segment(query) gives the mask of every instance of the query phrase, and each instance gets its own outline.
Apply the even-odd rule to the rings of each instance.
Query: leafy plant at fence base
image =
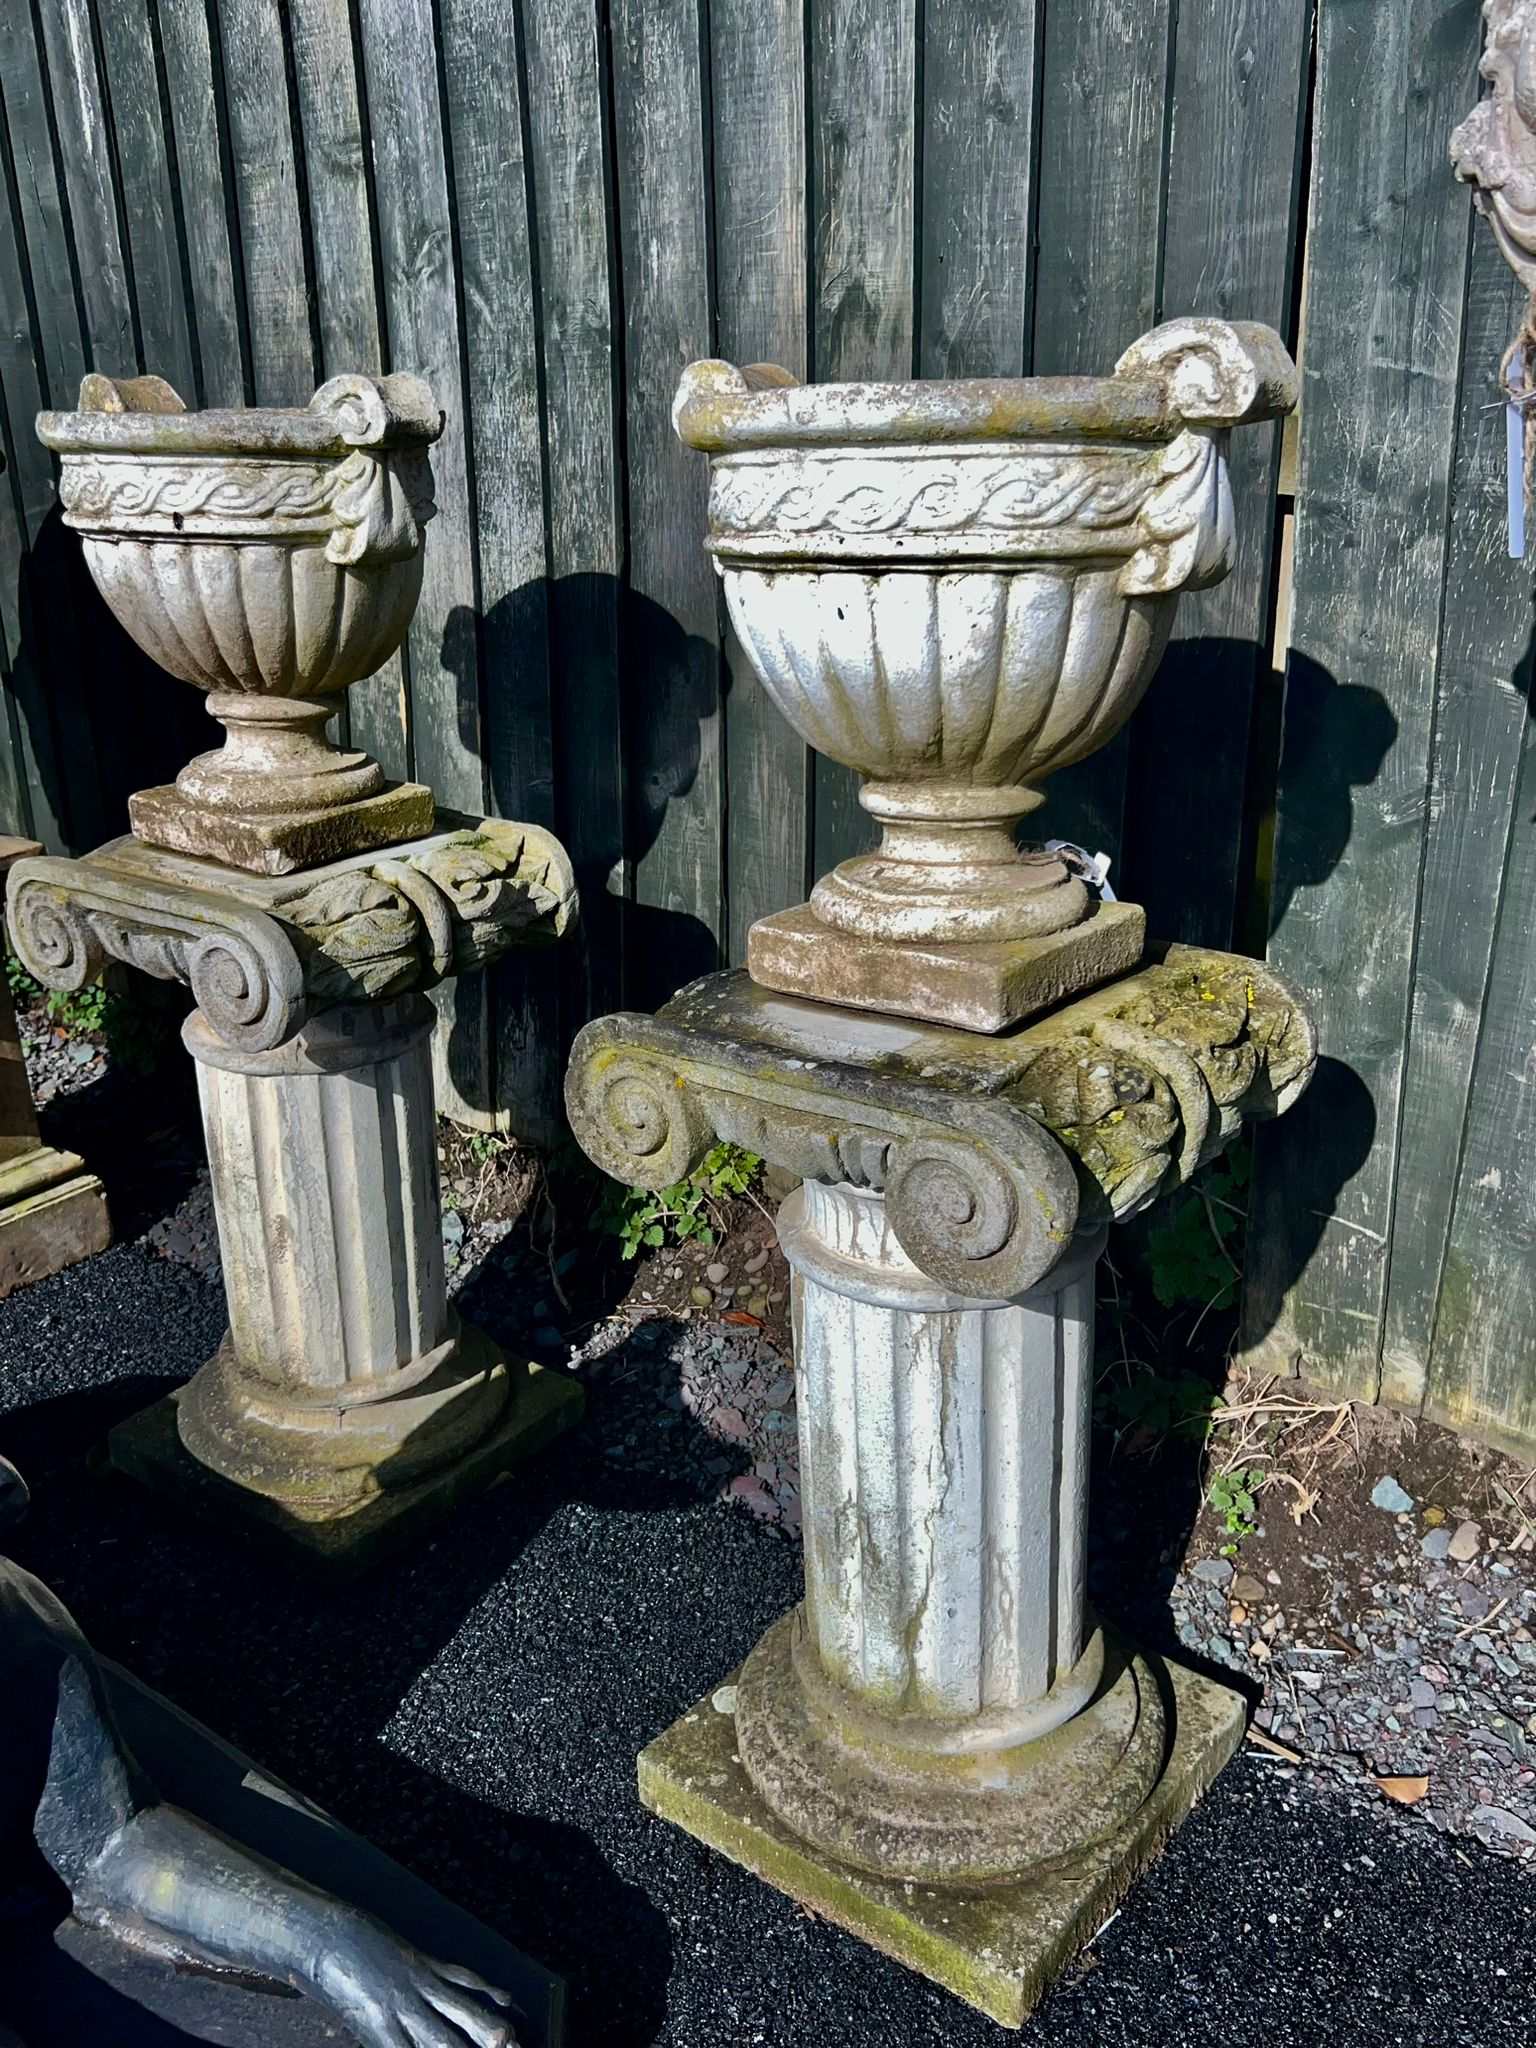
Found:
[[[1256,1498],[1265,1481],[1266,1475],[1262,1468],[1240,1468],[1212,1475],[1207,1492],[1207,1503],[1222,1520],[1227,1533],[1239,1542],[1254,1533],[1256,1526]],[[1236,1542],[1223,1547],[1222,1555],[1234,1554]]]
[[[1243,1198],[1250,1172],[1247,1147],[1237,1146],[1223,1161],[1208,1168],[1172,1206],[1165,1222],[1147,1230],[1146,1261],[1153,1292],[1165,1308],[1197,1303],[1218,1309],[1232,1305],[1240,1286],[1246,1209]]]
[[[1141,1365],[1129,1382],[1101,1380],[1095,1399],[1100,1420],[1120,1429],[1140,1428],[1156,1439],[1173,1433],[1203,1444],[1209,1437],[1219,1411],[1224,1405],[1221,1394],[1208,1380],[1192,1372],[1180,1372],[1170,1377],[1158,1373],[1151,1365]]]
[[[594,1226],[619,1238],[624,1257],[633,1259],[643,1250],[691,1240],[712,1247],[720,1224],[718,1205],[751,1191],[762,1172],[763,1160],[732,1144],[720,1144],[711,1149],[697,1169],[685,1180],[654,1194],[607,1182],[594,1216]]]
[[[114,1061],[130,1073],[141,1076],[153,1071],[174,1030],[166,1004],[137,993],[122,993],[95,981],[76,991],[44,991],[13,953],[5,952],[6,981],[14,1002],[21,1006],[43,1001],[49,1020],[68,1037],[104,1042]]]

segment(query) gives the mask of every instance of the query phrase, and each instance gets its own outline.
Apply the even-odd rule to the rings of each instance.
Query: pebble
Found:
[[[725,1283],[728,1277],[728,1267],[722,1261],[716,1261],[709,1264],[706,1268],[706,1277],[708,1281],[717,1287]]]
[[[1234,1567],[1230,1560],[1222,1558],[1208,1558],[1200,1561],[1194,1566],[1192,1576],[1197,1580],[1220,1587],[1227,1586],[1234,1576]]]
[[[744,1271],[749,1275],[754,1276],[762,1272],[768,1262],[770,1254],[766,1247],[751,1255],[744,1263]]]
[[[1264,1600],[1264,1584],[1251,1574],[1242,1572],[1233,1581],[1231,1587],[1231,1598],[1250,1606]]]
[[[713,1306],[714,1297],[710,1289],[702,1285],[694,1285],[690,1292],[690,1300],[693,1306],[703,1309]]]
[[[1474,1808],[1470,1816],[1471,1825],[1478,1830],[1485,1829],[1521,1844],[1536,1844],[1536,1830],[1516,1815],[1498,1806],[1484,1804]]]
[[[1447,1553],[1451,1559],[1463,1563],[1469,1562],[1476,1557],[1481,1546],[1482,1532],[1480,1526],[1470,1521],[1464,1521],[1458,1526],[1450,1540]]]
[[[1421,1554],[1426,1558],[1435,1561],[1445,1560],[1450,1553],[1452,1538],[1449,1530],[1442,1526],[1431,1529],[1422,1539],[1419,1546]]]
[[[1415,1708],[1432,1708],[1436,1705],[1437,1695],[1435,1687],[1423,1678],[1413,1680],[1409,1689],[1410,1704]]]
[[[1491,1604],[1488,1594],[1472,1581],[1464,1581],[1457,1587],[1457,1599],[1462,1613],[1470,1620],[1481,1620],[1488,1614]]]
[[[1393,1476],[1383,1476],[1373,1489],[1370,1498],[1373,1506],[1394,1514],[1410,1513],[1414,1506],[1413,1499]]]

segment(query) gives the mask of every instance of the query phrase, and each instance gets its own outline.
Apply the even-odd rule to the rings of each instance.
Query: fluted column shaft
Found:
[[[295,1038],[266,1053],[230,1048],[195,1012],[183,1034],[197,1068],[235,1355],[243,1370],[294,1393],[303,1388],[340,1401],[438,1349],[449,1336],[429,1040],[435,1012],[424,997],[330,1011]]]
[[[808,1632],[826,1675],[877,1712],[993,1728],[997,1741],[1027,1739],[1070,1717],[1092,1690],[1092,1674],[1071,1682],[1086,1646],[1084,1580],[1095,1265],[1102,1240],[1081,1243],[1045,1284],[1018,1303],[983,1305],[949,1294],[922,1275],[894,1239],[879,1192],[807,1182],[780,1212],[780,1239],[793,1270]]]

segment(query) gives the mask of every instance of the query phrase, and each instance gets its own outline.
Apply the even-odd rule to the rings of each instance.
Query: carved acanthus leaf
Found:
[[[449,975],[473,971],[513,945],[535,944],[561,934],[575,909],[574,879],[559,843],[532,827],[487,820],[480,828],[403,858],[385,856],[299,889],[280,906],[280,915],[295,928],[304,959],[306,988],[316,1006],[430,988]]]

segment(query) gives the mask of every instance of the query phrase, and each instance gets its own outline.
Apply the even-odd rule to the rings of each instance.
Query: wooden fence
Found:
[[[863,840],[852,778],[793,739],[726,635],[702,538],[705,464],[674,441],[668,411],[679,368],[696,355],[777,361],[813,379],[1101,370],[1158,318],[1189,311],[1268,320],[1295,339],[1306,249],[1306,382],[1294,523],[1278,432],[1238,436],[1239,563],[1223,587],[1185,602],[1179,636],[1130,731],[1053,786],[1045,824],[1115,856],[1117,880],[1166,936],[1270,948],[1320,1003],[1329,1061],[1311,1111],[1260,1151],[1249,1319],[1254,1348],[1512,1434],[1536,1435],[1532,1167],[1530,728],[1521,694],[1531,579],[1501,557],[1498,362],[1516,294],[1445,164],[1448,131],[1476,94],[1477,0],[1072,0],[1068,0],[14,0],[0,24],[6,222],[0,224],[0,391],[8,478],[0,502],[6,729],[0,733],[0,826],[79,848],[121,828],[127,790],[175,771],[205,723],[193,696],[135,657],[85,584],[29,422],[40,405],[69,403],[84,368],[160,371],[193,403],[294,403],[342,368],[414,367],[447,408],[423,600],[403,656],[352,695],[351,729],[392,772],[430,779],[443,801],[552,823],[573,849],[586,905],[579,941],[452,997],[443,1041],[454,1109],[548,1132],[568,1035],[597,1009],[654,1003],[688,977],[742,954],[746,928]]]

